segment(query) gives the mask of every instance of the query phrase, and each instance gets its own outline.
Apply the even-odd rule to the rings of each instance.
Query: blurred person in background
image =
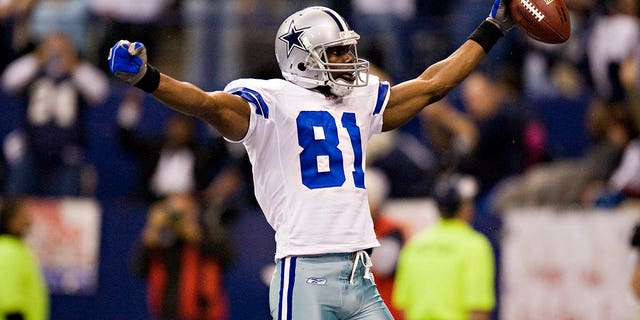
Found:
[[[25,241],[26,236],[31,226],[31,214],[25,205],[23,198],[7,198],[1,200],[0,209],[0,319],[11,320],[45,320],[49,318],[49,293],[36,257]]]
[[[422,124],[423,134],[424,138],[439,160],[439,165],[438,170],[433,178],[434,183],[440,173],[447,170],[456,170],[459,166],[462,160],[470,156],[477,145],[480,137],[479,128],[470,115],[465,112],[459,110],[445,100],[441,100],[422,112],[420,116]],[[432,183],[427,192],[434,188]]]
[[[456,109],[445,101],[438,101],[420,113],[420,128],[422,132],[421,138],[402,131],[385,132],[382,136],[375,136],[371,139],[367,157],[369,165],[374,166],[384,172],[389,182],[389,198],[399,198],[424,197],[429,196],[437,177],[441,172],[449,168],[457,168],[462,160],[469,156],[477,144],[479,133],[476,125],[467,114]]]
[[[527,37],[521,37],[520,41],[523,52],[519,55],[514,55],[521,57],[518,74],[521,79],[521,90],[523,99],[528,102],[533,112],[538,118],[545,129],[547,137],[546,151],[548,160],[554,160],[562,158],[582,156],[588,147],[589,142],[585,129],[584,117],[594,96],[593,91],[593,82],[589,72],[587,52],[587,43],[596,10],[596,0],[566,0],[571,20],[571,37],[563,44],[546,44]]]
[[[245,150],[233,145],[228,145],[228,159],[223,167],[217,172],[215,176],[203,192],[203,202],[206,204],[205,217],[208,221],[212,219],[214,228],[218,222],[220,227],[229,227],[243,212],[260,210],[255,198],[253,182],[250,177],[252,173],[250,160]]]
[[[640,57],[640,44],[636,44],[636,53],[625,60],[615,72],[611,74],[612,100],[610,108],[614,109],[621,109],[620,122],[625,126],[620,126],[617,135],[610,135],[613,137],[618,136],[619,144],[623,149],[616,167],[609,177],[607,181],[603,182],[595,201],[597,206],[615,206],[627,200],[639,199],[640,195],[640,140],[639,136],[640,132],[640,89],[639,65]]]
[[[570,206],[597,207],[615,207],[630,197],[637,197],[640,193],[640,163],[638,156],[640,149],[638,144],[639,124],[637,96],[637,74],[634,56],[629,58],[618,68],[611,68],[608,73],[611,96],[607,100],[593,99],[586,111],[584,121],[589,143],[587,150],[580,157],[560,158],[552,162],[536,165],[523,174],[504,181],[496,188],[493,206],[499,213],[511,207],[549,205],[564,207]]]
[[[608,182],[608,190],[612,196],[619,195],[625,198],[632,199],[636,199],[640,198],[640,139],[637,137],[633,137],[626,147],[619,165],[615,170]],[[620,84],[623,88],[629,110],[629,118],[633,120],[636,130],[640,132],[640,44],[639,42],[635,54],[624,61],[620,69]]]
[[[213,132],[206,132],[207,137],[198,138],[197,120],[179,113],[173,113],[166,120],[160,135],[143,135],[136,131],[144,112],[142,96],[134,89],[128,91],[118,110],[117,118],[118,130],[117,138],[120,144],[126,151],[134,156],[140,166],[141,174],[138,184],[134,192],[137,199],[145,201],[154,201],[174,193],[195,193],[203,191],[214,176],[216,169],[226,162],[228,154],[225,141]]]
[[[617,78],[611,74],[616,73],[627,58],[636,54],[640,37],[640,20],[639,16],[640,5],[637,0],[603,0],[604,7],[603,14],[597,16],[590,32],[587,44],[587,52],[590,72],[596,95],[601,101],[609,101],[613,99],[617,99],[616,94],[620,92],[615,89]]]
[[[521,62],[523,85],[523,91],[527,98],[535,100],[539,99],[560,97],[575,98],[570,96],[586,93],[574,91],[592,91],[587,55],[587,44],[594,18],[597,13],[596,0],[567,0],[566,3],[569,11],[571,23],[571,37],[565,42],[561,44],[548,44],[525,37],[519,39],[524,50],[521,55]]]
[[[133,267],[135,272],[147,281],[147,300],[150,311],[154,319],[163,320],[194,320],[201,319],[222,320],[228,318],[228,301],[223,285],[223,271],[227,260],[222,249],[224,243],[212,241],[213,235],[203,225],[200,205],[192,195],[174,193],[156,202],[150,207],[145,225],[133,259]]]
[[[367,164],[383,171],[388,181],[388,198],[398,198],[425,197],[429,195],[435,181],[440,172],[449,168],[457,168],[461,160],[469,154],[477,144],[479,134],[478,129],[469,115],[457,109],[443,99],[432,104],[421,112],[418,119],[420,132],[416,135],[398,130],[371,137],[367,153]],[[375,64],[370,64],[370,72],[386,81],[390,81],[391,77]]]
[[[612,177],[619,166],[625,150],[629,144],[638,134],[628,107],[623,101],[607,103],[596,101],[590,108],[586,119],[592,143],[585,155],[581,157],[558,160],[534,166],[522,174],[506,180],[496,187],[492,204],[497,212],[502,213],[513,207],[550,205],[560,207],[580,206],[589,207],[596,205],[601,201],[600,205],[612,206],[619,203],[620,198],[605,199],[606,185]],[[617,176],[616,181],[621,182]]]
[[[492,247],[486,236],[475,230],[470,224],[474,214],[474,198],[479,190],[476,180],[470,176],[454,175],[444,175],[435,186],[434,195],[441,219],[434,225],[422,231],[409,240],[402,250],[399,257],[392,300],[394,305],[403,311],[407,320],[435,319],[450,320],[455,319],[490,320],[496,302],[495,291],[495,260]]]
[[[96,182],[90,166],[85,159],[86,136],[84,119],[87,108],[99,105],[104,102],[110,90],[108,77],[96,67],[81,57],[71,38],[65,33],[53,33],[41,42],[33,51],[22,56],[8,65],[1,76],[1,85],[6,92],[26,98],[25,123],[7,136],[5,140],[4,150],[8,165],[6,192],[10,194],[32,195],[75,196],[92,193]]]
[[[544,153],[544,131],[538,128],[537,123],[521,100],[514,96],[515,91],[506,71],[496,75],[481,71],[475,71],[461,85],[461,107],[473,122],[478,130],[477,141],[471,150],[460,158],[457,170],[473,176],[478,179],[481,194],[491,190],[497,183],[508,177],[522,173],[529,164],[539,161],[539,154]]]
[[[384,172],[374,167],[367,168],[365,176],[366,186],[368,191],[369,205],[377,239],[380,243],[380,247],[375,250],[371,257],[373,264],[372,270],[377,287],[380,294],[384,301],[391,301],[398,258],[401,249],[405,242],[405,237],[401,226],[386,215],[384,207],[387,201],[390,187],[388,179]],[[389,309],[395,320],[399,320],[403,319],[403,315],[401,311],[390,304],[388,304]]]

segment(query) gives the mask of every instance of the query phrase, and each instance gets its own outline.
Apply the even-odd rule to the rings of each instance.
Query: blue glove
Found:
[[[128,40],[119,40],[110,50],[108,59],[110,71],[116,76],[122,80],[132,85],[136,85],[145,75],[147,71],[147,60],[146,49],[143,43],[137,42],[130,43]]]
[[[514,23],[509,11],[508,0],[495,0],[490,13],[486,20],[490,22],[500,29],[500,31],[504,34],[513,27]]]

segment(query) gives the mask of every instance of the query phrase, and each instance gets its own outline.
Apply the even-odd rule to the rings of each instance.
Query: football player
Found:
[[[146,49],[142,43],[120,40],[109,52],[110,69],[119,78],[149,93],[171,108],[200,118],[212,125],[229,141],[243,144],[252,162],[256,197],[268,221],[275,231],[276,245],[276,267],[270,287],[270,306],[273,319],[393,319],[380,297],[370,272],[372,248],[378,246],[369,210],[364,178],[367,142],[372,135],[400,127],[428,105],[440,99],[460,83],[513,24],[503,0],[496,0],[489,16],[469,37],[467,41],[447,58],[429,67],[418,77],[392,87],[368,72],[369,62],[358,57],[356,46],[359,36],[337,12],[325,7],[310,7],[294,13],[281,24],[275,39],[275,54],[284,79],[241,79],[230,82],[222,91],[206,92],[190,83],[180,81],[161,73],[147,62]]]

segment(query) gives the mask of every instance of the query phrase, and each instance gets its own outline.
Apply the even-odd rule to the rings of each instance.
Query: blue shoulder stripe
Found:
[[[374,115],[379,114],[385,101],[386,101],[389,90],[389,83],[385,81],[386,82],[381,81],[379,84],[377,100],[375,108],[373,113]]]
[[[229,91],[229,93],[239,96],[256,106],[256,113],[263,116],[264,118],[268,119],[269,115],[269,108],[260,93],[254,90],[244,87],[240,88],[236,88]]]

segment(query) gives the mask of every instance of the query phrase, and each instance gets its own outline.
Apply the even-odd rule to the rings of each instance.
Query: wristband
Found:
[[[477,42],[484,50],[487,54],[495,44],[503,35],[499,28],[489,21],[485,20],[471,33],[468,39]]]
[[[145,74],[134,86],[148,93],[152,93],[158,88],[160,81],[160,72],[156,68],[151,65],[147,63],[147,70]]]

